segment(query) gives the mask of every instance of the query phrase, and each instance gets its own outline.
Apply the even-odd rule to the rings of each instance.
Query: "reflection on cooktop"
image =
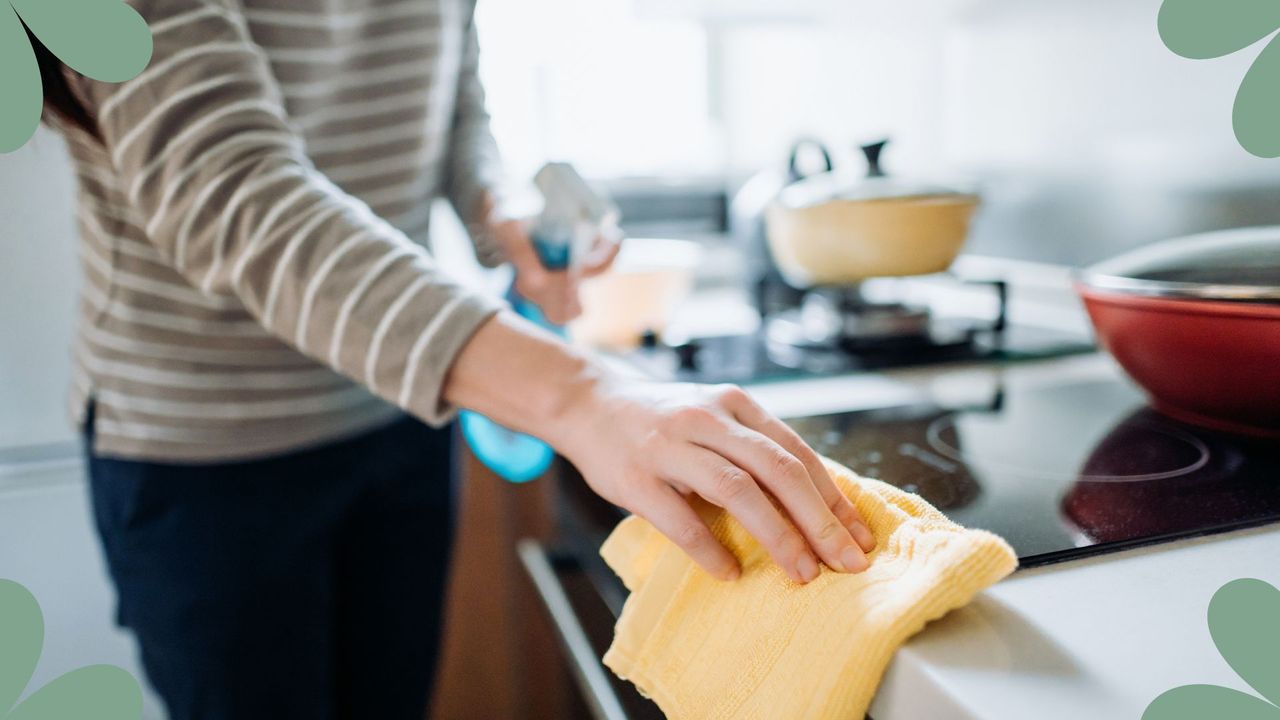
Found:
[[[1007,538],[1026,567],[1132,546],[1280,521],[1280,443],[1238,437],[1187,426],[1155,413],[1129,385],[1116,381],[1076,382],[996,394],[988,405],[963,408],[920,406],[789,419],[789,423],[817,450],[863,474],[918,493],[962,525],[989,529]]]

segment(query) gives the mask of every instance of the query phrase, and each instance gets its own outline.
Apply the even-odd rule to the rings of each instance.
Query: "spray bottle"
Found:
[[[549,163],[538,172],[534,181],[543,198],[543,209],[531,228],[531,241],[540,260],[549,271],[567,270],[586,256],[598,238],[618,235],[619,212],[614,204],[592,190],[571,165],[564,163]],[[464,410],[460,415],[460,423],[464,437],[479,460],[498,475],[511,482],[522,483],[535,479],[547,470],[554,458],[554,450],[541,440],[508,429],[477,413]],[[515,312],[529,320],[564,337],[565,330],[548,322],[539,308],[532,302],[520,296],[513,282],[506,296]]]

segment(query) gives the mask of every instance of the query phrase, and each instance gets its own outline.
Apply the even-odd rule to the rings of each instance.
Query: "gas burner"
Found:
[[[922,338],[930,332],[930,313],[928,308],[898,303],[877,303],[866,301],[859,287],[816,289],[806,294],[799,308],[778,313],[768,320],[768,333],[771,342],[805,348],[836,348],[848,344],[875,344],[879,342],[904,338]]]
[[[981,357],[986,350],[979,347],[976,330],[964,324],[937,323],[930,326],[925,334],[873,339],[843,339],[832,345],[797,345],[780,341],[770,332],[765,338],[765,350],[769,360],[781,367],[811,373],[830,373],[863,369],[873,369],[961,360]]]
[[[971,319],[936,319],[928,307],[901,302],[876,302],[868,299],[860,286],[820,288],[807,291],[798,307],[774,313],[764,321],[764,334],[770,358],[782,366],[815,371],[838,367],[848,362],[840,356],[876,359],[888,355],[911,356],[931,356],[941,359],[957,358],[971,352],[980,333],[990,333],[997,342],[1005,327],[1007,292],[1004,282],[977,283],[991,285],[999,295],[999,314],[994,322]]]
[[[638,349],[622,357],[638,370],[655,377],[703,383],[752,383],[786,378],[819,376],[964,361],[1010,361],[1053,357],[1094,351],[1094,345],[1087,335],[1052,329],[1006,322],[1008,295],[1004,281],[957,281],[966,286],[985,286],[996,291],[998,311],[993,319],[948,315],[942,310],[935,314],[906,302],[880,303],[865,301],[858,288],[826,289],[808,293],[820,299],[808,300],[808,319],[793,311],[777,311],[766,318],[759,329],[749,334],[689,338],[679,345],[664,345],[656,334]]]

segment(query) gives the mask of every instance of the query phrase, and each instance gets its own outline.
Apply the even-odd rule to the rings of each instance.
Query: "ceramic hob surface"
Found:
[[[787,420],[816,450],[862,473],[921,495],[960,524],[991,530],[1009,541],[1026,567],[1143,544],[1280,521],[1280,444],[1211,432],[1176,422],[1151,411],[1137,392],[1119,380],[1074,379],[1055,384],[996,391],[988,403],[962,408],[918,406],[791,418]]]

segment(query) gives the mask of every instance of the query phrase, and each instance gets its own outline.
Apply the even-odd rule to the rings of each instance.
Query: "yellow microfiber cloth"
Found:
[[[828,462],[829,472],[869,525],[877,541],[869,569],[855,576],[826,570],[808,586],[792,582],[752,537],[725,512],[704,503],[699,509],[718,538],[739,558],[743,571],[738,581],[721,582],[708,575],[646,521],[634,516],[623,521],[604,543],[601,554],[631,592],[616,627],[616,636],[603,661],[619,676],[632,682],[672,719],[787,720],[791,718],[861,720],[894,651],[928,622],[966,604],[980,591],[1008,575],[1016,568],[1016,556],[1004,540],[986,531],[961,528],[920,498]]]

